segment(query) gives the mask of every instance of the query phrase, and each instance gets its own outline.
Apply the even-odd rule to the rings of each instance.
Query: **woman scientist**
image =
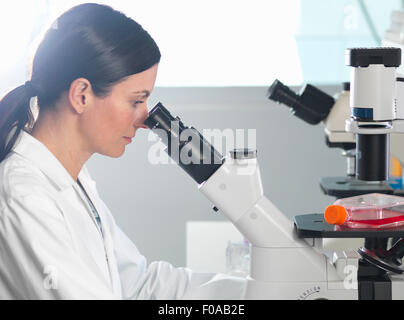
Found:
[[[116,157],[122,156],[127,145],[148,116],[146,101],[154,86],[160,55],[159,49],[153,39],[138,23],[107,6],[95,4],[84,4],[75,7],[61,15],[48,31],[40,44],[33,60],[31,80],[9,92],[0,103],[0,299],[235,299],[242,298],[246,283],[245,279],[228,277],[224,275],[195,273],[185,268],[175,268],[167,262],[154,262],[148,265],[145,258],[117,226],[112,215],[99,196],[84,164],[95,153]],[[34,121],[29,104],[31,97],[37,97],[39,117]]]

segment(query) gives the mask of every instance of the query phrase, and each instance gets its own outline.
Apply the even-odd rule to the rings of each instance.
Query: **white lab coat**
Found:
[[[195,273],[185,268],[175,268],[170,263],[160,261],[148,264],[132,242],[116,224],[112,215],[97,193],[95,184],[84,165],[78,177],[98,212],[101,219],[104,238],[100,234],[86,198],[78,185],[52,153],[40,141],[23,131],[11,153],[0,164],[0,299],[239,299],[243,297],[247,280],[219,274]]]

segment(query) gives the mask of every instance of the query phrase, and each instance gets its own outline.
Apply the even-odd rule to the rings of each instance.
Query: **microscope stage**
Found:
[[[330,196],[334,196],[338,198],[343,198],[361,195],[363,194],[372,193],[394,194],[400,196],[402,195],[401,190],[394,190],[391,186],[384,182],[378,183],[370,183],[365,181],[361,181],[351,177],[325,177],[321,179],[320,184],[321,188],[325,194]]]

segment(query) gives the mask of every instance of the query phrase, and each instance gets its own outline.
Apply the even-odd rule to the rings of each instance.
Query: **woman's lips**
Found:
[[[127,142],[131,143],[132,142],[132,138],[128,137],[123,137],[126,141],[127,139]]]

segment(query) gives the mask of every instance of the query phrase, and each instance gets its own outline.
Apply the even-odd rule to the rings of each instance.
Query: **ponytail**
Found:
[[[7,94],[0,102],[0,162],[4,160],[13,147],[22,129],[33,126],[34,120],[30,106],[30,99],[37,94],[34,93],[34,88],[29,80],[25,85],[19,86]]]

